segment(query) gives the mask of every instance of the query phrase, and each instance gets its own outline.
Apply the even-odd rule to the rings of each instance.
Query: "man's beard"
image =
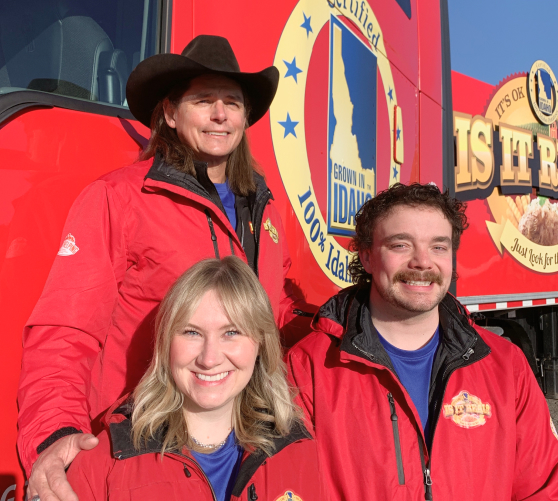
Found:
[[[373,285],[384,301],[410,312],[417,313],[424,313],[432,310],[437,307],[447,293],[448,288],[444,286],[444,281],[440,274],[430,271],[422,272],[409,270],[396,273],[391,284],[385,289],[381,289],[375,285],[373,276],[372,279]],[[419,292],[421,291],[404,293],[396,286],[402,282],[429,282],[437,284],[442,288],[434,296],[432,291]]]

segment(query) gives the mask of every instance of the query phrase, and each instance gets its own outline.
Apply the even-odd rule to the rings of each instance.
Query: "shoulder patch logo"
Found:
[[[70,232],[66,237],[59,250],[57,255],[62,256],[68,256],[73,255],[77,253],[79,249],[75,244],[75,238]]]
[[[303,501],[301,497],[297,496],[293,491],[286,491],[284,495],[282,495],[274,500],[277,501]]]
[[[264,224],[264,229],[268,232],[274,243],[278,244],[279,240],[279,236],[277,230],[272,224],[269,217],[267,219]]]
[[[550,424],[553,435],[558,439],[558,433],[554,424],[552,418],[550,418]]]
[[[443,411],[444,418],[448,419],[451,418],[454,423],[459,426],[466,429],[479,427],[486,424],[486,418],[492,417],[492,408],[490,404],[481,402],[481,399],[471,394],[467,391],[463,390],[451,400],[451,404],[444,404]]]

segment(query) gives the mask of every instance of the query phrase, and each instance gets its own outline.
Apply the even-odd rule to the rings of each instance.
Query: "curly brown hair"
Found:
[[[350,250],[356,253],[349,265],[349,270],[354,284],[365,285],[371,282],[371,276],[364,268],[360,260],[358,251],[370,249],[372,245],[372,238],[377,222],[390,214],[396,206],[428,207],[440,210],[451,224],[452,228],[452,246],[454,254],[459,247],[462,233],[468,226],[467,217],[465,213],[466,204],[450,196],[448,189],[443,193],[433,184],[423,184],[415,183],[408,185],[396,183],[362,205],[355,217],[355,234],[350,244]],[[454,279],[458,278],[454,271]]]

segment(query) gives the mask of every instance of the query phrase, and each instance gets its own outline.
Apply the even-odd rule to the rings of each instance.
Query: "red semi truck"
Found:
[[[396,182],[432,182],[468,200],[471,224],[455,263],[461,277],[452,290],[485,324],[521,345],[538,371],[537,359],[546,361],[546,381],[552,380],[555,315],[553,307],[557,286],[556,272],[526,265],[507,244],[502,199],[495,204],[501,212],[487,212],[491,193],[508,197],[526,214],[519,196],[546,197],[552,205],[554,198],[535,184],[516,193],[495,183],[476,191],[461,182],[470,170],[472,179],[486,184],[488,136],[495,142],[497,132],[489,133],[484,105],[494,88],[454,74],[453,89],[457,106],[452,107],[452,76],[450,69],[447,0],[286,0],[282,2],[173,0],[0,0],[0,305],[3,322],[3,383],[0,388],[0,501],[22,499],[24,483],[15,448],[17,412],[16,397],[21,356],[21,330],[41,292],[55,256],[63,240],[62,229],[69,207],[83,188],[102,174],[135,162],[150,133],[127,110],[124,87],[129,74],[139,61],[159,52],[179,53],[196,34],[218,34],[228,38],[244,71],[255,71],[274,63],[281,73],[279,88],[268,115],[248,130],[253,153],[264,173],[282,217],[293,262],[289,277],[305,300],[319,305],[351,281],[347,268],[354,216],[363,202]],[[534,169],[541,150],[533,143],[527,168]],[[494,171],[500,173],[501,155],[492,147]],[[552,155],[544,151],[545,165],[552,179]],[[521,169],[515,157],[511,146],[511,172]],[[507,121],[517,129],[530,122]],[[555,86],[550,111],[556,107]],[[465,143],[467,152],[454,149]],[[552,144],[551,125],[546,134]]]
[[[481,324],[509,338],[523,349],[548,398],[558,399],[557,345],[558,251],[558,194],[557,149],[557,83],[552,69],[543,61],[537,60],[524,72],[506,76],[498,85],[493,86],[454,72],[452,76],[453,94],[453,124],[455,155],[453,187],[456,197],[467,201],[470,225],[457,256],[457,270],[460,276],[457,282],[456,295]]]

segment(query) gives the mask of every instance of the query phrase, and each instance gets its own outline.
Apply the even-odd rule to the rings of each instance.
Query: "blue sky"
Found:
[[[452,69],[494,85],[510,74],[521,71],[529,71],[533,62],[538,59],[546,61],[558,76],[558,0],[448,0],[450,24],[451,55]]]

